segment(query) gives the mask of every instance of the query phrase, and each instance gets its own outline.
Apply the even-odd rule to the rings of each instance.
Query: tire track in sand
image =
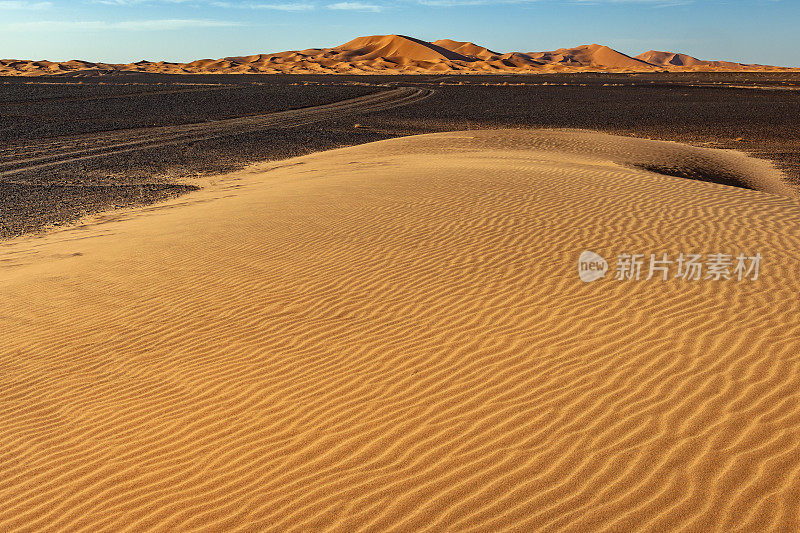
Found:
[[[405,87],[401,87],[364,96],[323,105],[266,114],[182,125],[112,131],[66,138],[49,139],[6,147],[0,151],[0,179],[33,170],[39,170],[77,161],[176,144],[201,141],[234,134],[240,134],[270,128],[288,128],[367,112],[384,110],[413,103],[429,96],[434,90]]]

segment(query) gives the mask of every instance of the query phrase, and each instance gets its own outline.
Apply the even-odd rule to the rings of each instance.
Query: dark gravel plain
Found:
[[[298,80],[275,83],[265,76],[249,82],[236,76],[202,76],[126,75],[92,78],[62,79],[57,77],[39,78],[0,78],[0,141],[15,141],[132,128],[174,125],[260,114],[319,105],[373,93],[377,88],[357,85],[307,84]]]
[[[738,149],[773,161],[800,185],[800,73],[695,73],[615,74],[587,73],[542,75],[385,76],[275,75],[164,75],[124,74],[82,77],[0,78],[0,150],[21,146],[30,141],[142,127],[178,125],[274,112],[330,103],[400,86],[413,86],[436,90],[432,96],[407,106],[339,118],[297,127],[282,127],[124,153],[27,172],[0,179],[0,237],[5,238],[39,230],[50,225],[67,223],[81,216],[106,209],[152,202],[191,190],[190,180],[193,176],[231,171],[253,161],[282,159],[312,152],[411,134],[479,128],[558,127],[585,128],[632,136],[679,141],[710,147]]]

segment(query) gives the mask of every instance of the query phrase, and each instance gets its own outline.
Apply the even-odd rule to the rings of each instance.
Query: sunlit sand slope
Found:
[[[635,168],[647,152],[676,168],[692,160],[706,173],[728,170],[767,184],[775,172],[739,155],[709,152],[699,160],[688,147],[575,132],[482,131],[429,135],[391,140],[254,167],[181,199],[1,246],[0,286],[0,530],[320,530],[502,530],[797,531],[800,512],[800,202],[790,197],[667,176]],[[618,253],[759,253],[765,258],[757,281],[613,281],[613,274],[587,285],[578,279],[577,258],[588,249],[613,262]]]

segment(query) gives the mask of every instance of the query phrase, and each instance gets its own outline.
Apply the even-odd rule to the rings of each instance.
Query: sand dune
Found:
[[[432,44],[442,47],[470,58],[485,59],[495,59],[502,54],[492,51],[484,47],[475,44],[471,42],[456,41],[449,39],[443,39],[441,40],[433,41]]]
[[[633,58],[602,45],[594,44],[567,49],[561,49],[549,52],[530,53],[529,56],[535,60],[550,64],[562,65],[572,67],[606,68],[611,69],[652,70],[654,66],[642,60]]]
[[[710,64],[712,62],[703,61],[691,56],[684,54],[651,50],[635,56],[636,58],[651,64],[663,66],[688,66],[690,67]]]
[[[95,75],[113,72],[143,72],[176,74],[267,73],[341,73],[348,74],[371,73],[513,73],[602,71],[627,72],[667,70],[720,71],[757,71],[794,70],[762,65],[751,65],[722,61],[702,61],[683,54],[649,51],[633,58],[603,45],[592,44],[546,52],[498,53],[473,43],[446,39],[429,42],[403,35],[378,35],[357,38],[337,47],[213,59],[203,59],[186,63],[152,62],[144,61],[128,64],[108,64],[74,60],[66,62],[15,60],[0,60],[0,75],[85,75],[91,73]]]
[[[360,61],[381,58],[392,60],[431,61],[456,60],[463,61],[472,61],[473,59],[449,49],[435,44],[404,36],[387,35],[383,36],[360,37],[342,45],[339,49],[348,53],[347,58],[353,61]]]
[[[732,153],[573,131],[479,131],[402,138],[260,165],[215,181],[206,189],[158,206],[109,214],[48,236],[5,242],[0,252],[0,501],[0,529],[52,530],[370,530],[713,531],[795,531],[800,528],[799,371],[800,203],[796,198],[673,177],[640,169],[641,161],[657,156],[665,167],[708,174],[734,172],[761,186],[779,187],[777,172],[760,162]],[[586,285],[577,278],[577,257],[588,248],[609,258],[620,252],[759,252],[766,260],[758,281],[599,281]]]
[[[670,68],[674,70],[678,67],[684,67],[690,70],[742,70],[745,66],[737,63],[726,61],[704,61],[688,55],[678,53],[655,51],[651,50],[642,54],[636,56],[636,58],[651,64]],[[760,65],[749,65],[752,67],[760,67]]]

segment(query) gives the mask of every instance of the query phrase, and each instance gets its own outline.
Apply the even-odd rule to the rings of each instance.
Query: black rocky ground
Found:
[[[404,107],[337,118],[305,126],[277,128],[124,153],[16,174],[0,180],[0,237],[11,237],[109,208],[147,203],[190,190],[186,177],[233,170],[254,161],[286,158],[316,151],[411,134],[464,129],[507,127],[557,127],[586,128],[625,135],[686,142],[703,146],[738,149],[773,161],[800,185],[800,74],[613,74],[589,73],[562,75],[492,76],[327,76],[241,75],[219,76],[115,75],[92,77],[0,78],[0,149],[18,149],[27,142],[122,129],[195,123],[325,104],[399,86],[415,86],[436,90],[432,96]]]

